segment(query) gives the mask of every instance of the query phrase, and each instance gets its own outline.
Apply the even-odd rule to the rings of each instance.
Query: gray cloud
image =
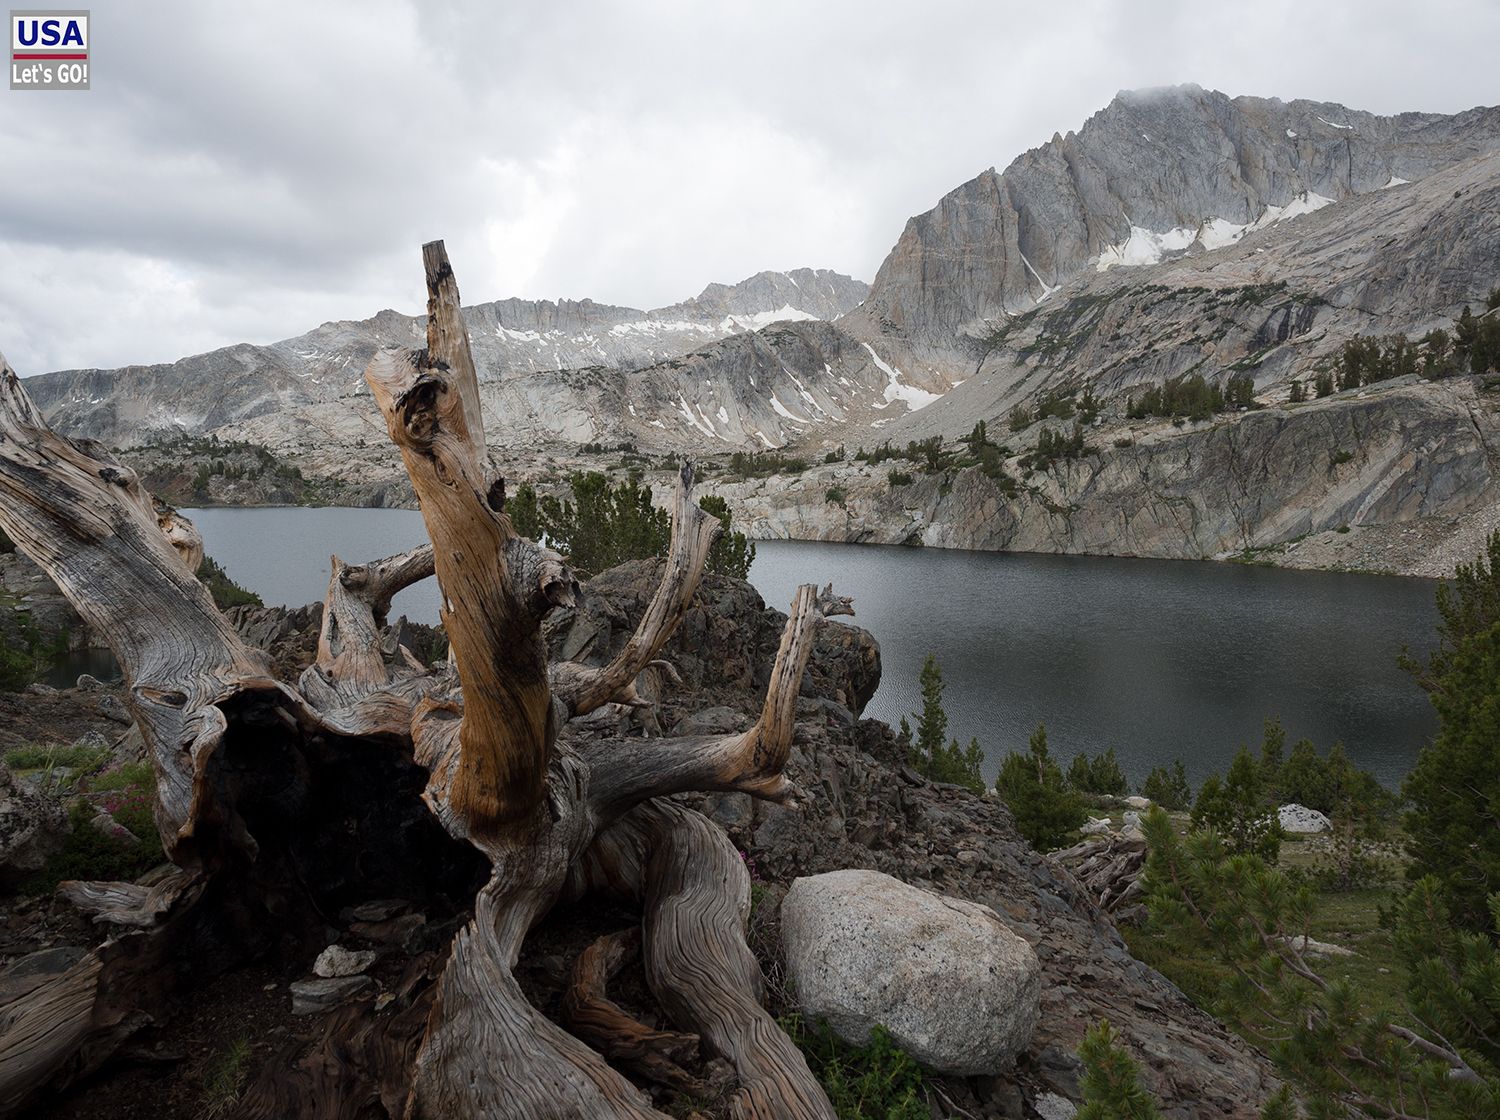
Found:
[[[659,306],[765,268],[832,267],[870,280],[909,215],[925,210],[954,185],[1082,122],[1121,89],[1192,81],[1230,93],[1332,100],[1375,111],[1454,111],[1493,100],[1492,44],[1500,39],[1500,9],[1486,0],[1411,5],[1380,0],[1267,1],[1253,6],[1155,0],[1054,3],[762,3],[738,5],[602,1],[552,5],[405,2],[200,4],[93,0],[93,90],[72,95],[0,91],[0,347],[23,374],[69,366],[159,361],[236,341],[274,341],[328,320],[420,306],[415,252],[421,240],[445,236],[471,302],[513,295]]]

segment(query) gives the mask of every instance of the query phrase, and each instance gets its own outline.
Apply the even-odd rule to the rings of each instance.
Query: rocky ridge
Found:
[[[56,429],[68,435],[84,435],[114,446],[129,446],[161,433],[199,435],[249,421],[334,404],[333,412],[374,413],[360,375],[381,345],[422,346],[426,318],[385,310],[366,320],[327,323],[303,335],[266,346],[241,344],[169,363],[109,370],[66,370],[28,378],[28,390]],[[711,284],[695,298],[651,311],[584,301],[508,299],[468,306],[464,311],[482,380],[502,384],[541,373],[544,381],[522,392],[545,397],[548,371],[582,369],[618,371],[669,359],[709,343],[783,321],[832,319],[856,306],[868,291],[864,283],[828,270],[802,268],[785,273],[761,272],[735,285]]]

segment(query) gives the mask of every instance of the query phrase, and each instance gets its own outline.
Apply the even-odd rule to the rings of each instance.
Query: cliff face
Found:
[[[872,284],[870,296],[847,324],[856,334],[900,338],[916,361],[944,369],[967,357],[964,338],[985,336],[993,324],[1036,307],[1057,288],[1088,272],[1156,263],[1170,256],[1209,254],[1254,232],[1352,197],[1421,179],[1441,169],[1500,148],[1500,108],[1476,109],[1451,116],[1411,113],[1387,118],[1324,103],[1227,96],[1189,86],[1121,94],[1079,129],[1020,156],[1001,174],[989,169],[943,198],[931,211],[911,219]]]
[[[1472,378],[1436,383],[1402,382],[1300,405],[1176,427],[1165,421],[1137,421],[1118,431],[1121,446],[1091,437],[1085,456],[1027,476],[1015,455],[1005,465],[1018,484],[1012,493],[975,467],[949,474],[923,475],[905,461],[873,467],[852,462],[816,469],[794,481],[756,480],[721,485],[738,525],[754,536],[999,550],[1126,555],[1184,559],[1224,558],[1249,553],[1277,562],[1296,563],[1299,548],[1319,566],[1375,567],[1425,575],[1449,574],[1455,561],[1469,558],[1500,507],[1500,393],[1480,389]],[[1358,552],[1339,559],[1351,527],[1362,541]],[[913,473],[911,484],[891,486],[889,466]],[[847,495],[842,505],[826,500],[834,486]]]

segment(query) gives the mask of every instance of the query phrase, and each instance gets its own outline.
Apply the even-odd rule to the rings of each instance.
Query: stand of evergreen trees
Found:
[[[523,482],[504,506],[518,534],[547,543],[565,556],[579,573],[592,576],[626,561],[666,555],[672,529],[668,512],[653,505],[651,488],[633,476],[614,484],[601,472],[574,472],[568,479],[569,496],[539,495],[533,486]],[[742,533],[732,530],[729,508],[722,497],[708,494],[699,500],[700,506],[719,519],[726,529],[710,551],[706,567],[708,572],[745,579],[754,560],[755,547]]]
[[[1179,417],[1197,421],[1208,419],[1221,411],[1255,407],[1253,378],[1246,376],[1231,376],[1223,386],[1209,382],[1199,373],[1167,380],[1162,385],[1148,388],[1139,397],[1132,395],[1127,400],[1126,414],[1131,420],[1152,417]]]

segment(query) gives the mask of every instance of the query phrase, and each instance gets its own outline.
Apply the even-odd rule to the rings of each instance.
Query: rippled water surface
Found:
[[[945,675],[951,734],[978,737],[994,770],[1003,751],[1023,748],[1033,727],[1045,721],[1053,751],[1065,761],[1078,751],[1114,747],[1133,781],[1159,762],[1182,756],[1195,780],[1224,765],[1239,742],[1258,743],[1263,717],[1279,714],[1293,739],[1307,735],[1323,746],[1342,738],[1355,758],[1391,785],[1399,781],[1436,725],[1425,696],[1395,664],[1403,642],[1419,653],[1431,646],[1435,617],[1432,582],[1391,577],[1292,571],[1225,564],[983,553],[773,541],[760,543],[751,579],[770,604],[785,609],[798,582],[829,582],[856,599],[857,621],[880,639],[884,665],[883,682],[867,714],[895,722],[918,705],[917,674],[928,651],[937,654]],[[275,508],[189,510],[212,556],[268,603],[298,605],[322,598],[332,551],[353,562],[389,555],[426,539],[419,513],[401,510]],[[430,581],[401,593],[394,609],[420,621],[436,621],[437,587]]]

